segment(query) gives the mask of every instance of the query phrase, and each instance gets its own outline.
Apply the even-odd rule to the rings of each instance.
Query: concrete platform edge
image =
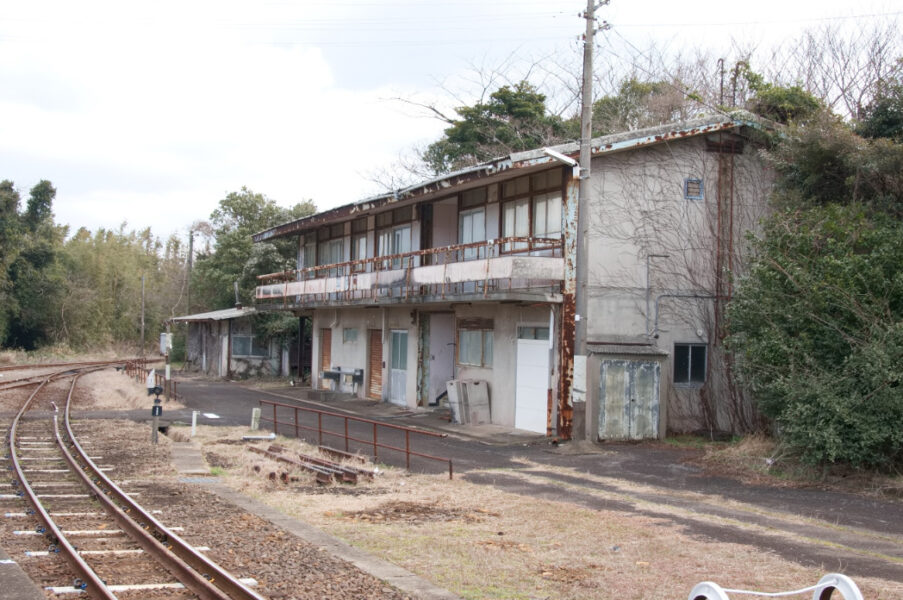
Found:
[[[17,562],[9,557],[4,550],[0,547],[0,584],[0,600],[46,600],[46,595],[28,576]]]

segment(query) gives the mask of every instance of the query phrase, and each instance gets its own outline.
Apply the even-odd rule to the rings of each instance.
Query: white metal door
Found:
[[[603,360],[601,364],[599,425],[598,430],[599,438],[605,440],[645,439],[658,437],[659,405],[659,387],[660,365],[656,362],[647,361]]]
[[[517,339],[517,348],[515,410],[515,428],[546,434],[547,426],[549,371],[549,341],[540,339]]]
[[[408,332],[403,330],[391,330],[390,351],[391,351],[390,370],[390,383],[389,398],[390,402],[404,406],[406,405],[407,369],[407,344]]]

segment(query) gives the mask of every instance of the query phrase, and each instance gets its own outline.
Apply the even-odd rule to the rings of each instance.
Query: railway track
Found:
[[[38,384],[48,377],[57,377],[70,371],[105,367],[124,364],[122,360],[112,361],[87,361],[73,362],[8,365],[0,367],[0,391],[25,386]],[[143,363],[142,359],[131,359],[124,362],[131,364]],[[23,371],[27,373],[16,375],[14,371]]]
[[[105,473],[106,466],[76,439],[69,416],[72,397],[81,373],[102,367],[106,364],[62,368],[43,378],[36,386],[8,426],[7,438],[12,479],[2,495],[4,508],[18,503],[18,510],[10,509],[5,516],[20,520],[23,526],[15,533],[29,539],[28,559],[48,561],[48,570],[60,584],[44,586],[52,593],[84,592],[89,598],[108,599],[122,597],[200,598],[206,600],[264,600],[250,588],[251,582],[239,580],[205,556],[202,548],[194,548],[179,537],[176,527],[166,527],[159,516],[142,508],[128,492],[119,488]]]

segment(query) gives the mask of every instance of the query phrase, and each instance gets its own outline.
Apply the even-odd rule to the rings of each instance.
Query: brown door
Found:
[[[367,391],[368,389],[368,397],[379,400],[382,399],[382,335],[381,330],[375,329],[369,330],[369,359],[368,364],[369,370]]]
[[[332,330],[329,328],[321,328],[320,333],[320,371],[322,372],[331,368],[331,348],[332,346],[331,337]],[[321,377],[320,382],[320,389],[330,389],[330,385],[329,381]]]

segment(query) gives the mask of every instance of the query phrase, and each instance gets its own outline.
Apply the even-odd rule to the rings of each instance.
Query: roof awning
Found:
[[[220,321],[250,316],[257,313],[256,308],[252,307],[244,307],[242,308],[233,308],[176,317],[169,319],[172,322],[199,322]]]

